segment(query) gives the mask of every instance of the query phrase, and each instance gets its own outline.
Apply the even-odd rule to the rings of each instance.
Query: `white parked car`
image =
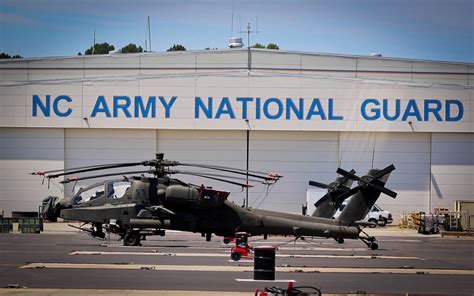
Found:
[[[376,204],[375,204],[367,215],[364,219],[364,221],[371,222],[372,222],[382,227],[392,223],[393,219],[392,214],[388,211],[383,210],[381,207]],[[347,202],[344,202],[336,213],[335,212],[334,218],[337,218],[341,212],[347,204]],[[371,228],[376,227],[375,224],[374,226],[370,226]]]

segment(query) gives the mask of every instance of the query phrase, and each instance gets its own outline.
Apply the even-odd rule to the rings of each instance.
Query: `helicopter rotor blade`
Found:
[[[348,179],[351,179],[347,176],[344,176],[344,177],[340,182],[341,185],[347,182]],[[356,171],[353,169],[352,169],[348,172],[350,173],[354,175],[355,175]]]
[[[322,183],[317,182],[315,181],[311,181],[311,179],[308,183],[309,185],[320,188],[325,189],[326,189],[330,186],[329,185]]]
[[[353,173],[347,171],[341,168],[338,168],[337,171],[337,173],[341,175],[356,181],[359,181],[360,179],[360,177],[359,177]]]
[[[339,195],[338,194],[338,199],[342,199],[343,200],[348,198],[353,195],[357,192],[359,191],[359,186],[357,186],[353,188]]]
[[[129,163],[117,163],[105,164],[95,165],[85,166],[70,168],[58,169],[54,170],[42,171],[38,171],[30,173],[32,175],[44,175],[57,172],[71,172],[79,170],[87,169],[98,168],[97,170],[103,169],[107,169],[108,167],[113,166],[113,168],[123,166],[131,166],[132,162],[127,162]],[[139,165],[143,162],[133,162],[134,164]]]
[[[370,186],[379,191],[380,191],[393,198],[396,198],[397,194],[397,193],[383,186],[381,186],[371,183],[369,183],[369,187]]]
[[[262,175],[266,175],[269,173],[261,171],[249,170],[238,168],[228,167],[224,166],[210,165],[205,164],[187,163],[179,163],[179,165],[188,166],[200,167],[207,168],[218,169],[216,170],[223,169],[232,169],[233,171],[237,171],[246,173],[246,172],[258,174]]]
[[[183,166],[198,167],[213,170],[222,171],[236,174],[249,176],[257,178],[263,179],[268,182],[275,181],[283,177],[277,174],[270,174],[262,172],[252,173],[249,171],[244,170],[218,166],[204,165],[199,164],[179,163],[179,165]]]
[[[320,206],[322,203],[326,201],[326,200],[331,198],[331,193],[329,192],[326,194],[317,201],[316,202],[314,205],[316,208]]]
[[[182,174],[196,176],[209,179],[216,180],[222,182],[231,184],[246,188],[253,187],[253,185],[236,182],[221,178],[214,177],[212,176],[208,176],[204,174],[193,173],[187,172],[179,172],[179,174]]]
[[[102,166],[87,168],[83,169],[73,170],[61,173],[49,175],[45,176],[50,179],[52,178],[56,178],[62,176],[74,174],[83,173],[93,171],[94,171],[117,168],[128,167],[141,165],[144,163],[142,162],[139,162],[135,163],[116,164],[112,165]]]
[[[196,174],[209,176],[213,177],[217,177],[228,178],[238,180],[243,180],[247,181],[247,178],[221,174],[212,173],[199,171],[192,171],[174,170],[168,170],[170,171],[166,171],[166,173],[173,174]],[[249,178],[248,181],[255,182],[261,182],[261,180]]]
[[[155,170],[142,170],[138,171],[127,171],[112,173],[96,175],[80,177],[76,177],[66,178],[65,180],[58,182],[62,184],[73,182],[71,181],[74,181],[84,180],[91,179],[105,177],[120,175],[137,174],[142,173],[146,173],[153,174]]]

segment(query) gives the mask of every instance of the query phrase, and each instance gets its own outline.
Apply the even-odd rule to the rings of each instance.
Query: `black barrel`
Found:
[[[275,280],[275,254],[276,248],[271,246],[262,246],[254,248],[254,280]]]

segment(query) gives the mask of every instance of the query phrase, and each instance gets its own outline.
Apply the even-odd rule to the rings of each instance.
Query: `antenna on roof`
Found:
[[[231,17],[231,34],[230,36],[232,39],[233,35],[233,24],[234,8],[234,1],[232,0],[232,4]]]
[[[250,35],[251,33],[255,33],[256,34],[260,32],[260,31],[257,30],[257,29],[253,31],[252,29],[251,31],[251,26],[249,22],[247,25],[247,30],[245,31],[241,31],[238,33],[247,33],[247,39],[248,43],[247,45],[249,49],[250,47]]]
[[[148,28],[149,42],[150,52],[152,51],[151,40],[151,36],[150,21],[150,16],[148,16]]]
[[[94,55],[96,41],[95,40],[95,30],[94,28],[93,35],[93,44],[92,51],[92,55]]]
[[[232,6],[231,23],[231,35],[229,39],[228,47],[231,48],[239,48],[243,47],[242,38],[238,37],[233,37],[233,21],[234,11],[233,0],[232,2]],[[239,18],[239,23],[240,21],[240,16]]]

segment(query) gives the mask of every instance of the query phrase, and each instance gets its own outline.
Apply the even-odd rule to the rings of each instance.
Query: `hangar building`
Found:
[[[355,169],[361,176],[371,167],[382,168],[392,163],[397,167],[390,177],[387,187],[398,192],[396,200],[382,195],[377,204],[393,213],[396,219],[402,211],[431,211],[438,206],[452,208],[455,200],[474,200],[474,64],[387,58],[370,56],[353,56],[253,49],[219,50],[41,58],[0,61],[0,207],[8,215],[13,211],[35,211],[45,196],[69,194],[74,188],[66,185],[65,192],[55,183],[48,188],[38,176],[30,176],[29,172],[44,169],[66,168],[94,164],[153,159],[156,152],[164,152],[167,159],[246,168],[248,143],[249,169],[279,172],[285,177],[269,189],[261,184],[249,190],[249,206],[298,213],[305,201],[308,181],[331,182],[336,176],[336,168]],[[230,199],[241,205],[246,193],[237,187],[208,180],[179,176],[182,180],[232,191]]]

